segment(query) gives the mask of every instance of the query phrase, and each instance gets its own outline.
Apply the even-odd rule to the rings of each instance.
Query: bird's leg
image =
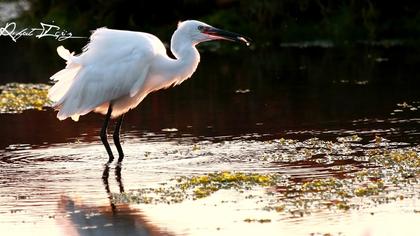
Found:
[[[110,103],[102,128],[100,133],[100,137],[105,148],[109,156],[109,160],[108,163],[110,163],[113,161],[114,157],[107,139],[107,130],[109,121],[111,116],[112,110],[112,104]]]
[[[118,162],[121,162],[123,160],[124,156],[124,155],[120,142],[120,131],[122,123],[124,117],[124,113],[123,115],[121,115],[117,122],[113,135],[114,143],[118,151],[119,155]]]

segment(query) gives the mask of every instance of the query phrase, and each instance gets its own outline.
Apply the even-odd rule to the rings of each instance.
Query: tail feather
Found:
[[[57,51],[58,55],[67,61],[67,67],[50,77],[51,80],[57,81],[55,85],[51,87],[48,93],[48,97],[51,101],[56,102],[52,105],[57,109],[63,109],[63,103],[66,99],[66,96],[74,83],[77,79],[79,72],[82,67],[79,64],[72,62],[73,57],[73,53],[71,53],[66,49],[62,46],[58,46]],[[75,115],[72,115],[72,119],[77,121],[79,117],[76,113]],[[66,118],[68,118],[58,114],[58,118],[61,120]]]
[[[62,99],[66,94],[72,85],[77,76],[78,73],[81,67],[79,67],[81,66],[69,69],[64,69],[60,71],[51,77],[52,80],[56,80],[57,81],[55,85],[50,89],[48,95],[49,99],[55,102],[56,102]]]
[[[60,47],[57,47],[57,52],[60,57],[67,61],[69,61],[71,57],[73,54],[74,53],[69,53],[71,52],[62,46],[58,46]]]

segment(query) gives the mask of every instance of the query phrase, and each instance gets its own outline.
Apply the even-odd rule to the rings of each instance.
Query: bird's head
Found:
[[[198,44],[198,43],[212,40],[227,40],[236,42],[245,43],[248,47],[251,43],[251,39],[245,36],[235,33],[219,29],[202,22],[194,20],[188,20],[179,23],[177,31],[185,36],[190,38],[193,43]]]

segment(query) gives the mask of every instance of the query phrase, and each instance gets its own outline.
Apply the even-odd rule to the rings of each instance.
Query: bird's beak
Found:
[[[249,47],[252,41],[250,38],[239,34],[227,31],[212,27],[208,27],[203,33],[211,36],[212,38],[217,39],[222,39],[236,42],[243,43],[245,43]]]

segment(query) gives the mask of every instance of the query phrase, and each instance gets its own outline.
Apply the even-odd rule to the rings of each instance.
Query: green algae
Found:
[[[204,175],[189,177],[184,176],[177,179],[178,185],[181,189],[185,190],[193,188],[193,196],[196,198],[201,198],[206,197],[217,191],[221,189],[244,189],[249,188],[256,185],[265,187],[268,186],[272,186],[276,183],[274,175],[253,173],[231,172],[223,172],[212,173]]]
[[[45,84],[32,84],[14,83],[10,83],[5,85],[0,86],[1,93],[0,94],[0,113],[19,113],[25,110],[32,109],[41,110],[45,107],[52,105],[47,96],[50,86]]]
[[[275,175],[271,174],[246,173],[238,172],[229,172],[225,171],[195,176],[182,176],[172,180],[173,185],[165,187],[140,189],[134,192],[120,193],[113,193],[112,198],[115,203],[141,203],[146,204],[169,203],[179,203],[187,199],[197,200],[198,199],[207,197],[216,192],[222,189],[235,189],[239,191],[251,188],[255,186],[260,186],[264,187],[273,186],[277,183]]]
[[[266,218],[262,219],[255,219],[248,218],[244,219],[244,222],[249,223],[255,222],[262,223],[271,223],[271,219],[264,219]]]
[[[321,165],[332,166],[329,175],[308,177],[302,179],[280,173],[273,173],[222,171],[206,173],[200,175],[182,176],[174,178],[155,188],[144,188],[120,194],[113,193],[113,201],[117,203],[123,202],[130,203],[155,204],[176,204],[188,200],[197,200],[207,198],[222,189],[235,191],[244,194],[244,198],[266,203],[262,210],[275,211],[281,214],[288,213],[300,217],[320,209],[346,211],[372,205],[409,198],[416,197],[419,175],[420,146],[399,145],[381,137],[376,137],[368,143],[361,143],[362,139],[357,136],[353,135],[341,138],[337,138],[337,142],[325,141],[315,138],[302,141],[281,138],[265,142],[265,150],[257,156],[246,156],[247,160],[256,160],[262,162],[289,166],[302,161],[316,163]],[[192,150],[198,152],[205,149],[205,143],[192,145]],[[263,189],[267,198],[251,194],[256,188]],[[250,222],[258,221],[250,218]],[[350,164],[344,163],[350,160]]]

